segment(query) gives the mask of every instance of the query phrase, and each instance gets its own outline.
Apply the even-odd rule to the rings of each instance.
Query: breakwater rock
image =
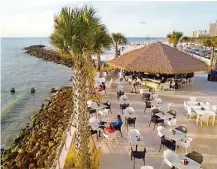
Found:
[[[46,61],[50,61],[57,64],[61,64],[66,66],[68,67],[72,67],[73,63],[72,59],[71,58],[67,58],[63,56],[60,56],[60,54],[58,52],[51,49],[46,49],[44,45],[35,45],[27,47],[24,48],[25,52],[26,53],[32,56],[34,56],[42,59]]]
[[[26,128],[20,130],[19,134],[14,140],[13,144],[7,149],[2,149],[1,154],[1,168],[6,169],[27,169],[46,168],[50,168],[54,159],[56,154],[56,150],[59,145],[62,138],[63,131],[66,129],[73,110],[72,93],[72,87],[64,87],[51,96],[51,100],[47,101],[45,106],[34,116],[32,118],[31,122],[26,125]]]

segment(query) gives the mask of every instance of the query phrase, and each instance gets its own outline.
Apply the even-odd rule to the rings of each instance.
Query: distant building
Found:
[[[217,36],[217,21],[214,23],[210,23],[209,30],[209,36],[214,37],[212,36]]]
[[[193,37],[198,37],[207,36],[207,30],[197,30],[193,31]]]

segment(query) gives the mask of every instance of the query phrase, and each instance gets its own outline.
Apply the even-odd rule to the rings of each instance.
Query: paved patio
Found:
[[[215,126],[211,126],[211,122],[208,128],[205,124],[202,127],[196,124],[195,120],[188,121],[184,115],[183,101],[188,100],[190,96],[196,96],[197,100],[204,101],[209,100],[211,104],[217,104],[217,83],[207,81],[207,73],[199,72],[195,74],[195,80],[193,86],[172,92],[169,91],[161,92],[159,96],[163,101],[171,103],[171,109],[177,111],[177,126],[182,125],[186,126],[188,128],[188,132],[187,136],[193,138],[191,145],[191,151],[195,150],[203,155],[204,159],[202,166],[205,169],[217,169],[217,120]],[[150,114],[148,111],[144,114],[144,106],[140,100],[139,94],[134,94],[130,93],[130,87],[132,86],[124,82],[122,85],[124,86],[126,95],[128,96],[130,102],[130,106],[134,108],[137,116],[136,127],[142,134],[144,138],[146,146],[147,151],[146,156],[146,165],[152,166],[156,169],[159,169],[163,160],[163,151],[167,149],[164,146],[159,153],[160,140],[159,137],[155,144],[154,141],[157,134],[156,128],[153,132],[153,125],[149,129]],[[102,158],[100,168],[103,169],[133,169],[133,161],[130,160],[130,146],[128,145],[127,138],[128,133],[126,129],[123,124],[122,131],[123,137],[118,136],[115,141],[108,141],[105,137],[101,137],[98,142],[101,146]],[[118,81],[116,80],[109,91],[107,96],[103,97],[105,101],[109,100],[112,104],[112,113],[110,120],[114,120],[116,116],[120,111],[119,104],[116,97],[116,89]],[[136,160],[136,169],[140,169],[143,164],[143,160]],[[178,148],[177,151],[178,154],[185,154],[185,148]],[[165,164],[162,169],[168,169],[169,167]]]

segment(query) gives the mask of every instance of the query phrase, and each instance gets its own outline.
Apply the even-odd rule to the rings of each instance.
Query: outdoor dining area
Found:
[[[164,95],[165,88],[157,90],[144,83],[151,82],[149,79],[141,79],[137,82],[142,83],[137,86],[136,92],[131,92],[130,88],[132,83],[129,76],[127,81],[122,81],[118,75],[114,80],[108,78],[105,72],[102,76],[96,75],[94,88],[104,99],[100,102],[95,102],[90,99],[87,103],[90,116],[89,124],[91,133],[101,147],[103,156],[103,163],[101,168],[105,169],[110,168],[115,168],[120,169],[124,168],[143,169],[164,169],[168,168],[189,169],[196,169],[203,168],[204,158],[206,155],[197,148],[197,142],[200,142],[200,138],[195,136],[201,133],[194,133],[195,129],[204,130],[202,127],[215,127],[217,110],[216,105],[211,101],[198,98],[192,95],[187,98],[181,98],[180,107],[179,109],[176,108],[177,100],[168,99]],[[187,75],[195,71],[206,69],[206,66],[197,61],[193,60],[187,56],[182,57],[192,65],[186,65],[177,66],[173,61],[174,57],[169,54],[175,50],[160,43],[156,43],[149,47],[154,51],[157,49],[162,48],[164,52],[168,51],[162,56],[166,64],[165,58],[170,60],[170,65],[166,65],[162,68],[158,67],[150,66],[141,61],[142,56],[137,57],[133,57],[129,54],[143,49],[138,49],[113,60],[108,63],[122,70],[134,72],[133,77],[136,72],[149,72],[159,74],[164,74],[167,80],[163,79],[167,83],[169,79],[169,91],[175,91],[177,87],[171,90],[171,84],[176,83],[177,79],[172,76],[180,77],[181,72]],[[192,76],[188,82],[181,84],[183,88],[193,84]],[[98,90],[102,85],[106,85],[102,91]],[[123,64],[117,66],[119,58]],[[126,55],[130,58],[122,60]],[[155,57],[151,57],[150,64],[154,64],[151,60]],[[134,79],[137,79],[141,76],[138,76]],[[157,53],[152,53],[153,56]],[[145,54],[145,50],[142,54]],[[146,54],[144,57],[148,57]]]
[[[156,135],[153,139],[154,144],[160,142],[158,150],[159,152],[163,151],[163,159],[160,169],[165,165],[169,166],[171,168],[173,167],[181,169],[195,169],[200,168],[203,161],[203,155],[196,151],[191,151],[191,144],[194,139],[188,136],[188,128],[185,126],[177,126],[177,116],[178,112],[170,108],[170,103],[165,102],[157,95],[151,98],[149,97],[144,98],[141,103],[144,108],[144,113],[148,113],[149,118],[150,122],[148,124],[149,128],[155,131]],[[137,108],[131,106],[129,98],[125,92],[123,85],[118,85],[116,89],[117,95],[120,97],[115,98],[121,109],[117,112],[112,112],[112,107],[111,102],[105,103],[96,103],[88,100],[88,107],[95,110],[95,115],[91,115],[89,123],[91,127],[92,134],[96,135],[98,142],[101,136],[100,142],[104,139],[117,142],[119,137],[127,137],[128,146],[130,146],[130,157],[133,162],[133,167],[131,168],[136,168],[136,159],[140,159],[144,162],[144,166],[141,166],[141,168],[154,168],[151,166],[145,166],[146,162],[146,155],[147,151],[146,146],[146,138],[136,126],[137,115]],[[190,97],[189,100],[184,101],[183,109],[187,112],[185,118],[189,121],[189,115],[187,111],[188,107],[192,106],[191,109],[194,110],[193,107],[197,110],[198,106],[203,107],[208,109],[210,107],[209,115],[215,117],[217,111],[212,109],[216,105],[209,105],[202,102],[196,102],[194,97]],[[115,128],[113,132],[107,131],[105,129],[110,127],[110,124],[113,123],[111,117],[114,113],[121,116],[121,123],[119,127]],[[180,155],[175,152],[180,149],[184,149],[185,153]],[[198,121],[203,118],[201,112],[195,120]],[[151,102],[151,105],[147,110],[146,105],[147,101]],[[127,131],[128,134],[124,136],[122,132],[123,128]],[[119,90],[123,92],[123,94],[119,96]]]

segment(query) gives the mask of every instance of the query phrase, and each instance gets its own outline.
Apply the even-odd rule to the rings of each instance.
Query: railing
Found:
[[[75,122],[74,119],[74,115],[72,114],[69,120],[69,121],[68,125],[66,129],[63,133],[61,142],[56,151],[56,155],[53,161],[53,163],[50,169],[58,169],[56,168],[60,169],[64,167],[64,165],[67,155],[68,150],[70,147],[74,136],[75,130],[74,126]],[[70,138],[69,142],[67,142],[67,138]],[[69,145],[66,144],[69,143]]]

